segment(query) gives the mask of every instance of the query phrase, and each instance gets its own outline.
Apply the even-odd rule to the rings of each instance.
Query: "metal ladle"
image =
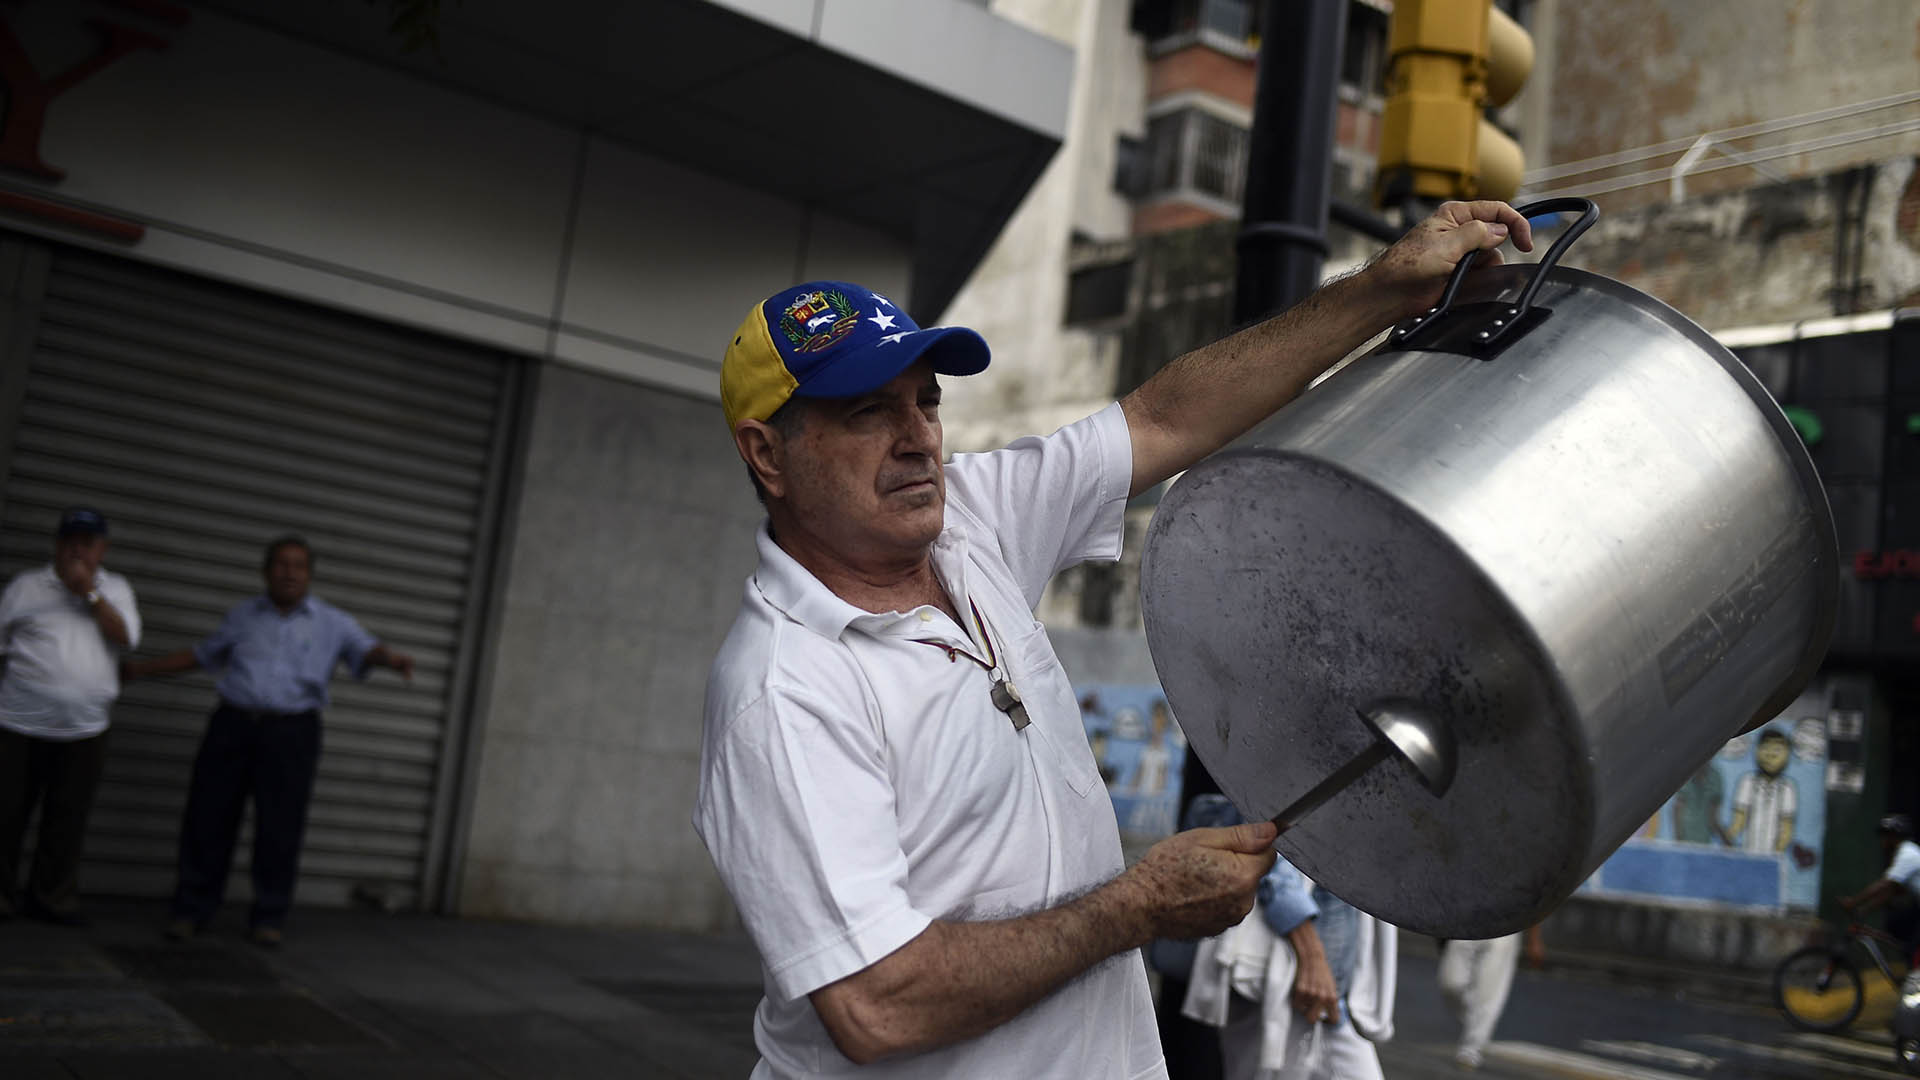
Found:
[[[1429,714],[1419,703],[1390,697],[1356,710],[1376,741],[1272,818],[1280,832],[1286,832],[1308,814],[1387,758],[1397,756],[1435,797],[1443,796],[1452,784],[1457,767],[1457,743],[1449,726]]]

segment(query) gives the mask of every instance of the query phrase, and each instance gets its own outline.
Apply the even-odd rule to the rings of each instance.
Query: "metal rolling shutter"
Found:
[[[456,729],[474,651],[517,369],[505,356],[351,316],[108,257],[57,247],[52,248],[0,512],[0,574],[45,563],[58,508],[86,502],[108,514],[114,534],[107,565],[131,579],[145,623],[143,657],[188,646],[212,629],[229,606],[260,591],[263,544],[289,531],[307,537],[316,552],[315,592],[419,663],[411,687],[386,670],[359,684],[337,674],[307,831],[298,902],[338,905],[363,883],[410,905],[434,894],[457,774]],[[215,696],[211,677],[199,674],[129,684],[115,709],[107,774],[91,820],[81,884],[89,892],[161,897],[171,891],[178,826],[193,755]],[[242,836],[229,898],[244,898],[250,832]]]

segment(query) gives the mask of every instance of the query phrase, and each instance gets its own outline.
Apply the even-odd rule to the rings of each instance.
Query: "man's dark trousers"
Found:
[[[194,764],[191,787],[181,829],[178,882],[173,906],[174,916],[204,926],[222,903],[245,802],[251,797],[255,819],[251,872],[254,894],[250,925],[280,928],[291,905],[307,811],[321,745],[321,719],[318,711],[290,714],[243,710],[223,702],[212,714]]]
[[[86,824],[105,761],[107,734],[66,741],[37,738],[0,728],[0,915],[12,910],[60,915],[73,914],[78,902],[78,868]],[[43,800],[35,853],[25,892],[16,894],[19,855],[32,807]]]

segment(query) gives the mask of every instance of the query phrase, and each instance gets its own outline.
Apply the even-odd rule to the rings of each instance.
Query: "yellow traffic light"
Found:
[[[1512,198],[1524,172],[1520,146],[1484,118],[1484,109],[1506,103],[1519,91],[1533,63],[1533,44],[1527,32],[1489,0],[1395,0],[1388,41],[1391,63],[1375,184],[1375,201],[1384,206],[1408,195],[1431,199],[1462,198]]]

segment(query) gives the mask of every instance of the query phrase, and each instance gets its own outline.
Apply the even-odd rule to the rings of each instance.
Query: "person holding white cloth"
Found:
[[[1391,1038],[1396,979],[1397,932],[1327,892],[1282,858],[1261,882],[1258,904],[1238,926],[1199,944],[1182,1012],[1197,1021],[1220,1027],[1224,1080],[1380,1080],[1383,1076],[1374,1044]]]

